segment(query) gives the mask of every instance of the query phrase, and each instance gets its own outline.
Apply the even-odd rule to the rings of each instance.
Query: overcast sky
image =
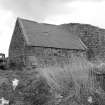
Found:
[[[85,23],[90,24],[104,28],[105,28],[105,0],[0,0],[0,52],[2,52],[8,55],[8,50],[12,34],[14,26],[15,20],[16,22],[16,17],[21,17],[33,20],[39,22],[45,22],[53,24],[71,23],[75,22],[76,23]]]

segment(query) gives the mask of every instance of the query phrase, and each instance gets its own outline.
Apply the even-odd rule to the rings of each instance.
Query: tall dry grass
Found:
[[[75,97],[73,96],[77,97],[77,100],[79,100],[79,102],[87,103],[85,102],[89,100],[87,100],[90,95],[91,95],[95,96],[94,95],[95,92],[100,93],[100,92],[102,93],[104,92],[102,88],[101,88],[99,84],[96,80],[95,73],[95,72],[99,71],[97,72],[103,71],[102,67],[105,68],[105,67],[101,66],[103,64],[96,65],[91,63],[84,58],[74,57],[76,58],[73,58],[71,63],[67,65],[66,65],[63,67],[57,66],[49,67],[42,69],[39,71],[41,76],[44,77],[49,85],[55,93],[59,94],[66,99],[69,99],[71,97]]]

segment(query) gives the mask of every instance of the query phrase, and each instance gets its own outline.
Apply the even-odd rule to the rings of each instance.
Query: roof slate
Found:
[[[74,35],[68,31],[64,29],[64,28],[59,25],[54,25],[42,23],[38,23],[33,21],[31,21],[24,19],[18,18],[18,20],[22,29],[24,35],[28,46],[36,46],[51,47],[59,48],[72,49],[77,49],[86,50],[86,46],[82,43],[80,38],[78,36]]]

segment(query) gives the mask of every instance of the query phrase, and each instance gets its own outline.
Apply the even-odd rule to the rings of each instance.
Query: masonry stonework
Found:
[[[26,63],[27,65],[31,65],[34,64],[42,67],[43,65],[43,67],[46,66],[61,65],[70,64],[68,63],[72,62],[73,57],[81,57],[79,58],[83,57],[83,58],[85,57],[86,59],[86,51],[80,50],[75,50],[65,49],[53,48],[37,47],[26,47],[25,51],[26,53],[25,52],[26,58]]]
[[[18,22],[17,23],[16,25],[18,26],[16,26],[13,34],[14,34],[12,37],[12,38],[9,49],[9,60],[12,64],[12,62],[17,63],[23,63],[24,61],[23,57],[24,58],[23,54],[24,55],[25,42],[24,38],[22,34],[23,34]]]
[[[72,59],[76,57],[79,58],[86,58],[86,46],[82,44],[79,38],[80,37],[75,36],[71,33],[70,33],[59,26],[53,26],[52,28],[52,25],[42,24],[25,20],[18,19],[16,22],[16,24],[12,38],[9,49],[9,63],[13,63],[17,65],[29,66],[32,67],[32,66],[43,67],[56,65],[63,66],[67,64],[72,63]],[[60,36],[62,36],[61,39],[60,41]],[[46,32],[48,33],[46,37]],[[53,29],[54,27],[54,31]]]

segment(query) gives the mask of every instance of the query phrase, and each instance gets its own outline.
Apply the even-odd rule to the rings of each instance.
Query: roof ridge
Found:
[[[40,23],[33,20],[29,20],[25,18],[23,18],[17,17],[17,20],[22,20],[30,22],[38,23]]]
[[[24,18],[17,17],[17,20],[21,20],[29,22],[36,23],[44,25],[50,25],[54,26],[58,26],[60,25],[46,23],[42,22],[37,22],[33,20],[31,20]],[[62,25],[62,24],[61,23],[61,25]]]

